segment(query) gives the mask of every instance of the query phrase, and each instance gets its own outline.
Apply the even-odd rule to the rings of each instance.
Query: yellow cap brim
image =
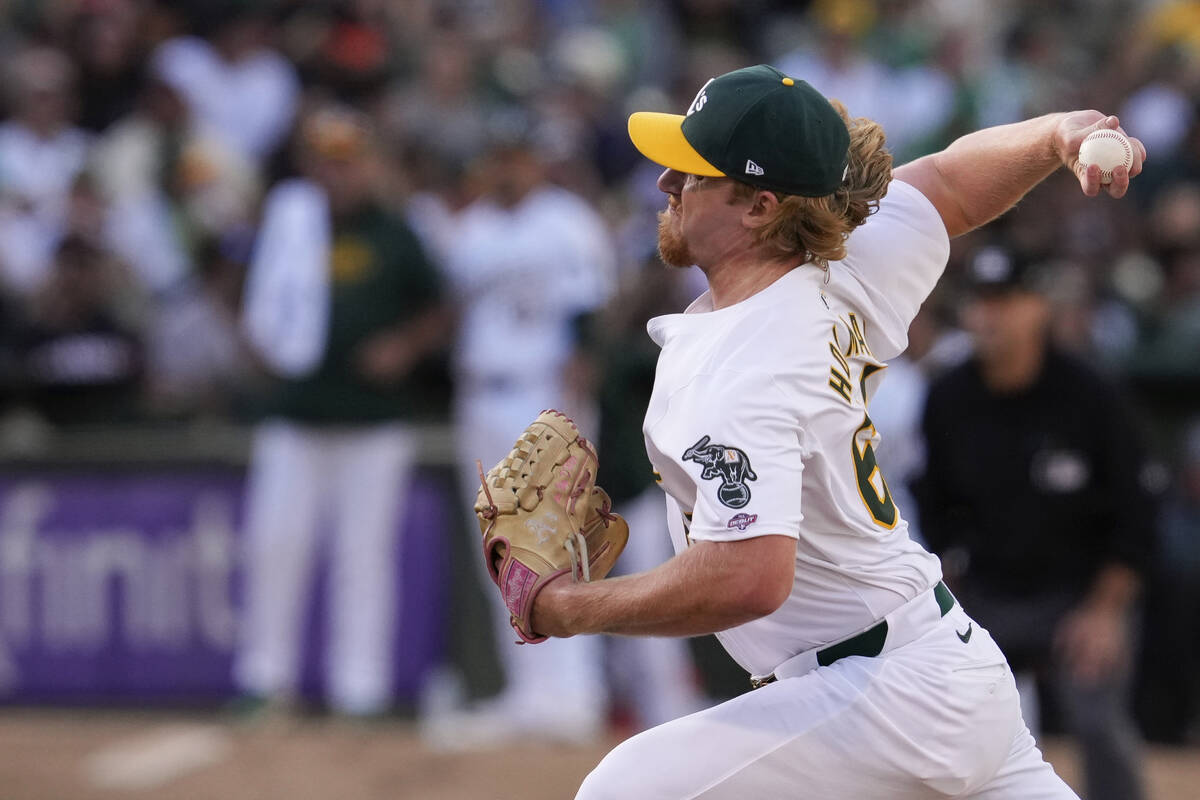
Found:
[[[658,164],[681,172],[710,177],[722,177],[723,173],[703,158],[690,144],[684,136],[681,126],[686,116],[654,112],[636,112],[630,116],[628,123],[629,135],[636,148],[646,157]]]

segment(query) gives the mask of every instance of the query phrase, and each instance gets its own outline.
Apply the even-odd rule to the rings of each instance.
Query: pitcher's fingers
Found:
[[[1085,167],[1081,164],[1078,164],[1077,172],[1082,190],[1086,196],[1093,197],[1099,193],[1101,186],[1101,170],[1099,166],[1095,164]]]
[[[1129,171],[1130,177],[1138,175],[1142,170],[1147,157],[1147,151],[1143,143],[1138,138],[1128,138],[1134,147],[1134,154],[1133,163]]]
[[[1124,196],[1128,189],[1130,178],[1130,171],[1121,164],[1113,169],[1112,174],[1113,174],[1112,181],[1108,184],[1106,188],[1110,196],[1117,198]]]

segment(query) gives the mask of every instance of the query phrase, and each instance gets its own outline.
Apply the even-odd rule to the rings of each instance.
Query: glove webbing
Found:
[[[540,455],[545,451],[539,445],[541,436],[526,431],[518,441],[501,468],[494,476],[494,484],[496,488],[502,488],[507,484],[518,479],[524,479],[528,477],[528,468],[534,465],[533,457]],[[544,486],[534,486],[539,502],[543,497]],[[546,440],[552,440],[553,436],[549,432],[545,436]]]

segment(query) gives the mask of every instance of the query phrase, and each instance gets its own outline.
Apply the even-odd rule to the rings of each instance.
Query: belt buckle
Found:
[[[751,677],[750,680],[751,689],[754,690],[775,682],[777,679],[773,673],[763,678],[757,678]]]

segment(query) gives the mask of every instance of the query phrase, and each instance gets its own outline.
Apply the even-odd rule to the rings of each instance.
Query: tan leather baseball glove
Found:
[[[628,524],[612,511],[609,496],[595,484],[598,456],[570,419],[554,410],[545,411],[525,430],[508,456],[483,476],[474,507],[483,536],[483,549],[489,573],[499,588],[511,616],[511,624],[524,642],[535,643],[547,639],[530,628],[530,616],[536,594],[551,580],[570,572],[575,581],[598,580],[608,574],[628,540]]]

